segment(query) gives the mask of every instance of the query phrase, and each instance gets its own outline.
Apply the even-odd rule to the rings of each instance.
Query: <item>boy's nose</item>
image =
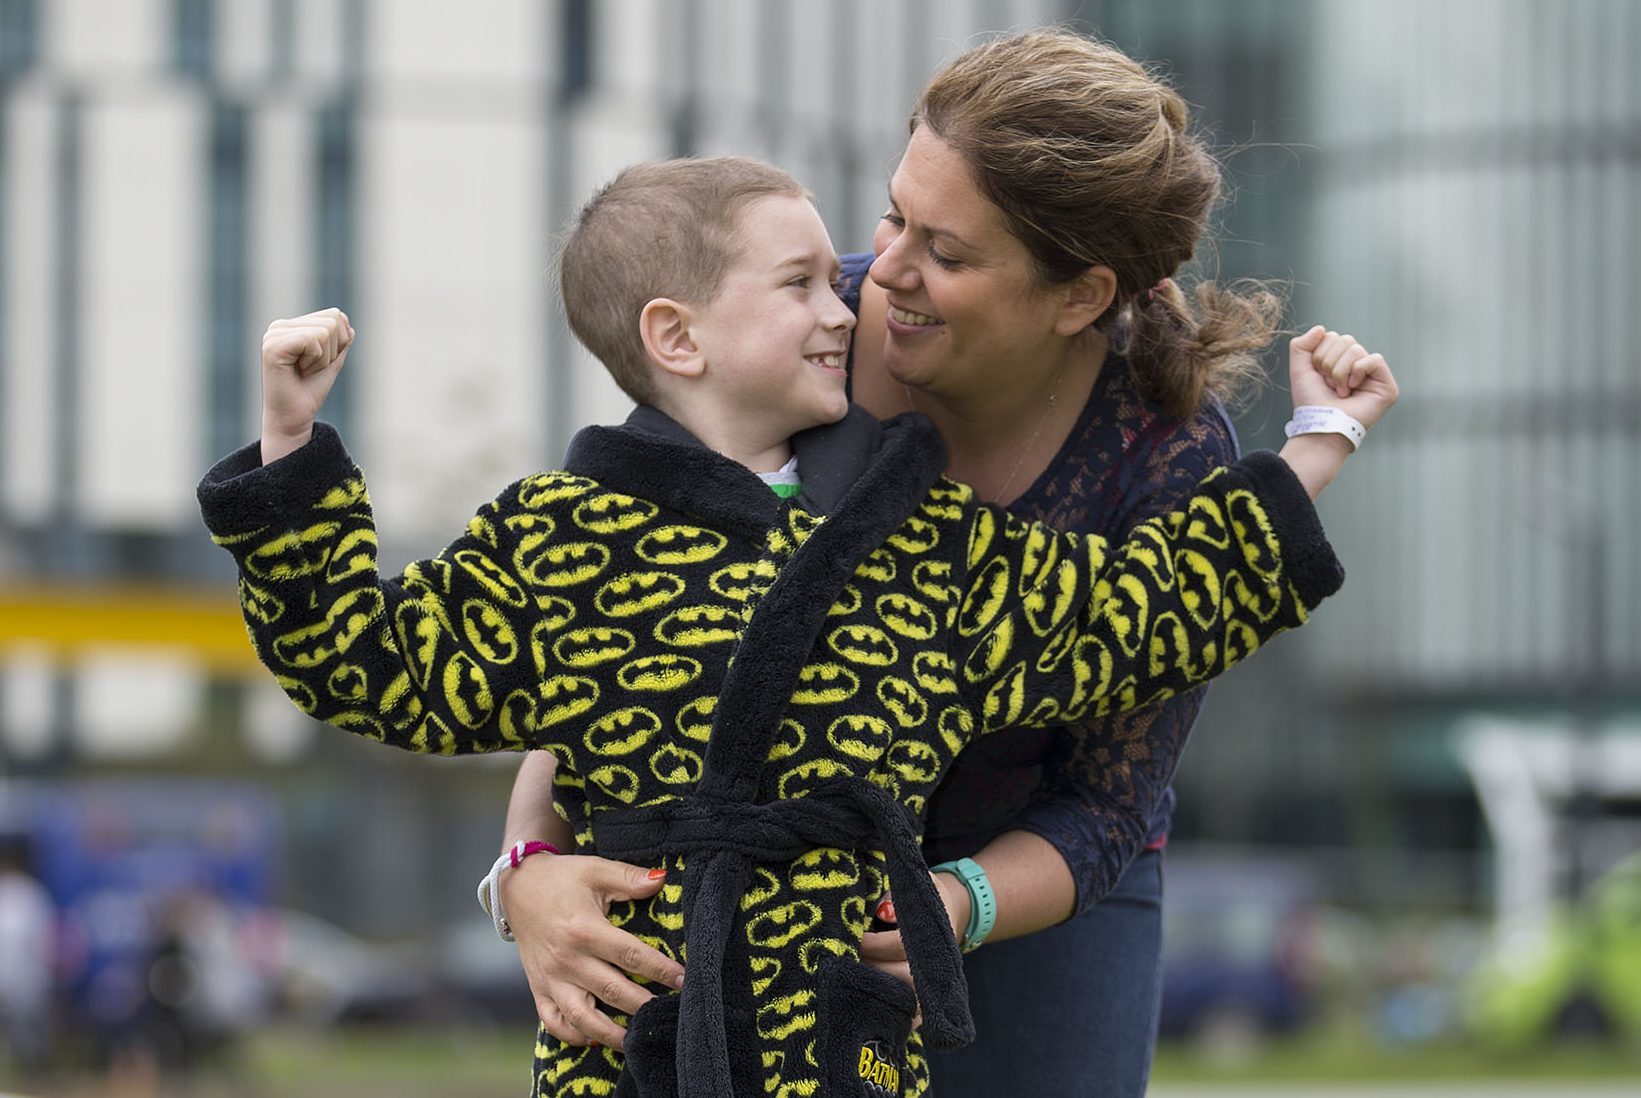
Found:
[[[835,299],[831,316],[827,319],[827,328],[847,332],[856,325],[857,319],[855,315],[841,299]]]

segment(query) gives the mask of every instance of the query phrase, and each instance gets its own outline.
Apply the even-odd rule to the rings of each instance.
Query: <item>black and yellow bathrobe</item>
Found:
[[[662,414],[641,408],[625,426],[582,430],[560,470],[511,484],[443,553],[384,580],[364,481],[334,432],[320,425],[308,446],[264,468],[254,444],[219,462],[199,487],[212,535],[239,560],[243,611],[259,655],[303,712],[406,750],[446,754],[550,747],[581,850],[666,868],[669,878],[654,900],[619,905],[611,919],[688,965],[684,992],[655,998],[630,1020],[626,1062],[614,1051],[538,1042],[535,1090],[550,1095],[876,1095],[921,1092],[927,1075],[908,1021],[921,1002],[923,1038],[953,1046],[973,1037],[958,952],[916,847],[922,809],[953,757],[975,737],[1009,727],[1055,725],[1095,712],[1145,704],[1222,672],[1336,589],[1343,576],[1299,482],[1274,454],[1254,454],[1210,477],[1183,512],[1143,524],[1120,546],[1019,522],[943,476],[944,451],[929,421],[909,415],[880,426],[862,413],[795,439],[804,495],[782,501],[747,469],[708,450]],[[919,995],[857,960],[871,904],[892,885]]]

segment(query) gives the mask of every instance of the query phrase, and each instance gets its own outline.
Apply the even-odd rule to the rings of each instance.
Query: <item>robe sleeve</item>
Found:
[[[993,507],[978,508],[970,531],[966,583],[953,629],[960,684],[979,719],[982,734],[1010,727],[1045,727],[1155,703],[1225,672],[1276,634],[1304,623],[1310,611],[1343,583],[1343,573],[1303,487],[1282,458],[1261,451],[1213,472],[1180,510],[1142,522],[1121,542],[1051,530]]]
[[[211,537],[237,560],[242,614],[259,657],[300,710],[341,728],[409,751],[452,754],[531,747],[541,705],[573,703],[573,682],[560,683],[564,697],[553,698],[541,683],[545,655],[532,645],[532,623],[541,619],[519,576],[545,549],[551,523],[517,505],[532,483],[520,481],[474,515],[463,535],[434,558],[411,564],[397,577],[385,578],[378,571],[376,531],[365,481],[333,428],[317,423],[312,441],[290,455],[263,467],[256,443],[237,451],[208,471],[197,492]]]

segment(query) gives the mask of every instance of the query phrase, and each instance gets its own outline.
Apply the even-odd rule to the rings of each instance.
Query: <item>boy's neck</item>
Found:
[[[728,417],[690,414],[687,409],[657,404],[658,408],[687,430],[708,448],[743,465],[754,473],[774,472],[782,468],[791,458],[793,451],[788,437],[770,438],[767,429],[760,431],[756,425],[729,422]]]

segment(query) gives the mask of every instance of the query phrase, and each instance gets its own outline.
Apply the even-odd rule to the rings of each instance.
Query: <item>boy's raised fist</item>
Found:
[[[332,387],[355,336],[346,314],[336,307],[296,317],[274,321],[266,330],[262,339],[261,372],[263,398],[261,451],[265,465],[305,445],[311,435],[312,425]]]

